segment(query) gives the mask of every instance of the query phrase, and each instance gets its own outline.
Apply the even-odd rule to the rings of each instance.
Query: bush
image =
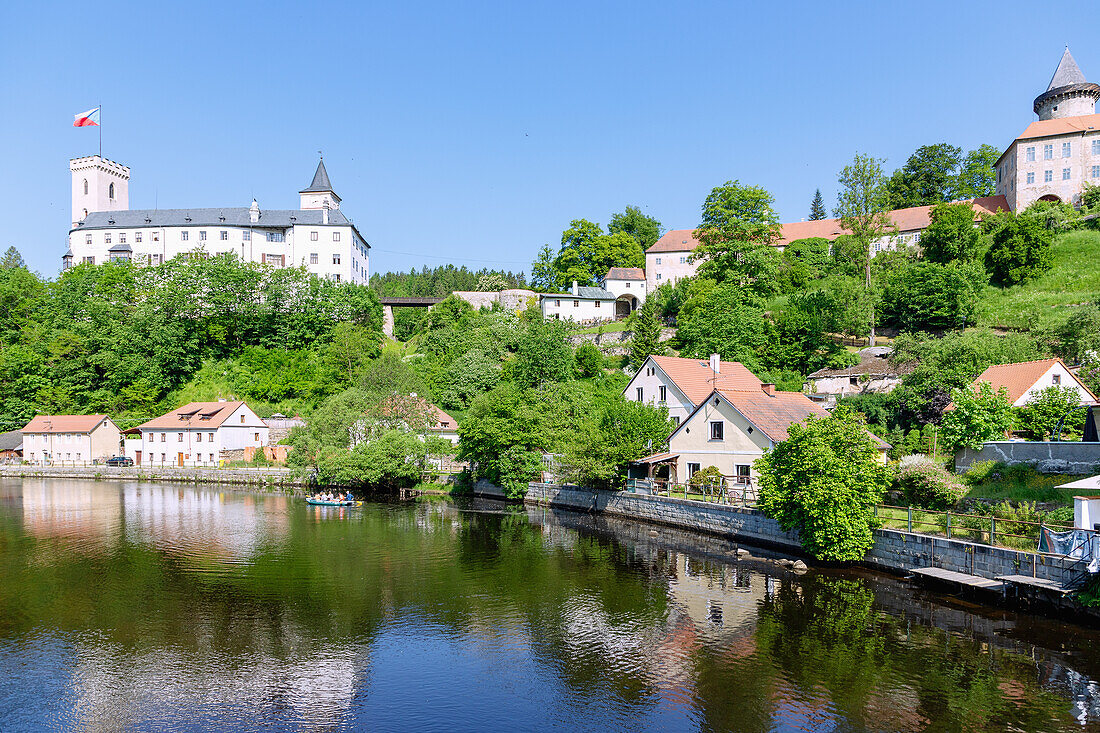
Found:
[[[266,466],[270,465],[270,461],[267,458],[265,452],[262,447],[258,447],[254,452],[251,461],[251,465],[256,466]]]
[[[895,485],[904,495],[906,500],[910,505],[931,510],[944,510],[954,508],[967,492],[967,487],[952,474],[937,464],[926,459],[922,460],[904,462],[897,476]]]
[[[726,481],[724,476],[716,466],[711,465],[696,471],[690,478],[688,482],[690,486],[695,487],[707,486],[720,487],[724,487]]]
[[[590,342],[587,341],[576,349],[575,359],[580,375],[589,378],[595,377],[603,372],[603,356],[599,349]]]
[[[963,482],[972,487],[978,486],[990,481],[994,481],[1000,479],[1008,467],[1002,461],[979,461],[972,463],[969,469],[963,474],[961,478]]]

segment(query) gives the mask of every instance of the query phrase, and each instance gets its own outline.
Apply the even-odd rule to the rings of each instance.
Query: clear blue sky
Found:
[[[1089,80],[1100,80],[1100,49],[1088,3],[955,2],[944,3],[525,2],[355,3],[4,3],[0,11],[0,133],[7,144],[0,179],[0,249],[15,244],[33,269],[53,276],[66,247],[70,213],[68,158],[96,152],[96,130],[71,128],[72,115],[102,102],[104,155],[132,167],[130,202],[133,208],[229,206],[297,207],[297,191],[309,184],[320,148],[343,208],[372,245],[372,273],[446,262],[526,271],[542,243],[557,244],[570,219],[584,217],[603,224],[626,204],[637,204],[669,228],[694,227],[702,200],[712,187],[732,178],[769,188],[785,221],[805,218],[816,186],[833,206],[837,171],[859,150],[885,159],[892,170],[918,145],[946,141],[968,149],[986,141],[1001,149],[1032,120],[1031,99],[1044,89],[1067,43]]]

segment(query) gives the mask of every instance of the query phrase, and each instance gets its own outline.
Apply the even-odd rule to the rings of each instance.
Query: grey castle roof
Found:
[[[1064,52],[1048,87],[1047,91],[1075,84],[1079,84],[1088,83],[1067,47]]]
[[[141,209],[91,213],[71,231],[98,229],[223,226],[280,229],[285,229],[295,225],[323,225],[323,211],[318,209],[302,210],[261,210],[257,223],[250,222],[250,212],[248,207],[226,208],[164,209]],[[336,208],[329,211],[329,225],[348,226],[352,223]]]
[[[563,293],[545,293],[541,294],[543,298],[565,299],[572,298],[599,300],[615,300],[615,295],[609,291],[600,287],[582,286],[577,288],[577,293],[575,296],[571,290]]]
[[[309,187],[304,189],[299,193],[320,192],[334,192],[322,159],[319,162],[312,181]]]

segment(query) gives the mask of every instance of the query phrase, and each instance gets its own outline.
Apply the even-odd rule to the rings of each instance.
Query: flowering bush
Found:
[[[967,492],[967,488],[959,479],[942,467],[926,459],[924,461],[912,460],[904,462],[901,466],[896,479],[896,487],[902,491],[907,501],[910,505],[933,510],[942,510],[954,508]]]

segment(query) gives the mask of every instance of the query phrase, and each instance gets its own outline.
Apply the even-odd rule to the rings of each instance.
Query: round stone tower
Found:
[[[1086,80],[1067,47],[1046,91],[1034,99],[1034,110],[1041,120],[1045,120],[1095,114],[1096,103],[1100,96],[1100,86]]]

